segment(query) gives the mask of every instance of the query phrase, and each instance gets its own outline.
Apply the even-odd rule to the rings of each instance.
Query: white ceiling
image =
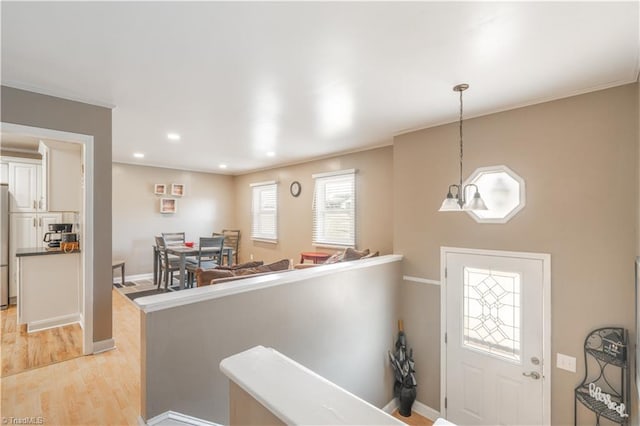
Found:
[[[401,2],[286,2],[282,3],[170,2],[2,2],[2,84],[113,107],[113,161],[236,174],[267,167],[387,144],[400,132],[457,120],[458,96],[451,89],[456,83],[467,82],[472,87],[464,94],[466,118],[636,81],[639,55],[639,2],[512,2]],[[167,132],[180,133],[180,142],[168,141]],[[145,153],[144,160],[133,159],[133,152]]]

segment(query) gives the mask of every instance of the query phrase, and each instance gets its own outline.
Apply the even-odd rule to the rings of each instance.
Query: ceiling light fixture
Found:
[[[144,158],[145,155],[143,153],[139,153],[137,152],[132,155],[136,158]]]
[[[178,141],[182,138],[181,137],[179,134],[175,133],[168,133],[167,136],[168,139],[174,141]]]
[[[462,92],[470,87],[463,83],[453,87],[454,91],[459,92],[460,96],[460,107],[459,130],[460,141],[459,164],[460,171],[459,180],[459,184],[455,184],[449,185],[448,192],[439,210],[441,212],[475,210],[488,210],[479,192],[477,185],[471,184],[463,185],[462,174],[463,176],[463,107]],[[472,199],[467,201],[467,190],[471,187],[475,187],[475,192]],[[455,188],[454,192],[451,191]]]
[[[273,157],[275,156],[275,152],[271,151],[270,151],[265,154],[269,157]]]
[[[220,164],[219,167],[221,169],[226,169],[227,167],[227,165],[225,164]]]

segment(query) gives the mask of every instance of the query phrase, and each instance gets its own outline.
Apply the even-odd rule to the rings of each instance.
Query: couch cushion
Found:
[[[216,269],[223,270],[235,270],[247,268],[255,268],[255,267],[263,265],[265,263],[262,261],[249,261],[251,262],[247,262],[231,266],[227,266],[221,265],[216,268]]]
[[[220,278],[225,278],[234,276],[233,271],[217,269],[213,269],[205,270],[198,268],[195,274],[198,287],[208,285],[210,284],[212,280]]]
[[[375,251],[377,252],[369,253],[369,254],[362,257],[361,259],[364,259],[371,258],[379,256],[379,251]]]
[[[233,271],[236,276],[242,275],[243,276],[256,274],[261,273],[279,271],[285,270],[289,269],[289,259],[283,259],[281,260],[267,265],[263,265],[252,268],[247,268],[235,271]]]
[[[351,248],[347,248],[344,253],[343,260],[344,261],[358,260],[359,259],[369,254],[371,250],[367,249],[360,251]]]

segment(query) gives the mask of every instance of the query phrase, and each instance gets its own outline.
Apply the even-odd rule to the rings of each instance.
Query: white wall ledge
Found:
[[[337,272],[356,270],[384,264],[402,261],[403,255],[394,254],[370,258],[338,263],[299,270],[285,271],[281,273],[264,275],[213,285],[156,295],[137,298],[133,300],[143,312],[148,313],[232,295],[281,285],[316,277],[327,275]]]
[[[219,369],[230,379],[272,413],[286,424],[291,425],[323,424],[340,425],[370,424],[375,425],[404,425],[400,421],[365,401],[275,350],[261,346],[256,346],[250,349],[222,360]]]

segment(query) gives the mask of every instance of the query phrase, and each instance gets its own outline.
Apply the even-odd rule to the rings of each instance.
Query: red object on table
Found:
[[[194,246],[194,242],[186,242],[183,244],[187,247],[192,247]]]
[[[317,264],[323,262],[329,258],[331,254],[319,252],[302,252],[301,254],[301,258],[300,263],[304,263],[305,259],[312,260],[314,264]]]

